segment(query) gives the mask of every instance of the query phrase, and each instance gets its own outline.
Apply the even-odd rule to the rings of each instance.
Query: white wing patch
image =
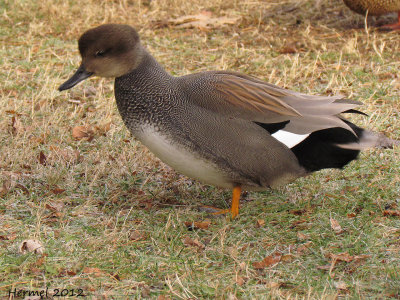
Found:
[[[303,135],[299,134],[295,134],[287,131],[281,130],[278,131],[271,135],[273,137],[279,141],[284,144],[289,148],[291,148],[295,146],[306,139],[309,135],[310,134],[305,134]]]

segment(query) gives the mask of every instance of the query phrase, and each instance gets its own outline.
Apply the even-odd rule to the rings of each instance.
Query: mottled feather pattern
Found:
[[[400,0],[344,0],[344,3],[352,10],[357,13],[362,14],[366,14],[368,10],[368,15],[380,15],[392,12],[400,11]]]

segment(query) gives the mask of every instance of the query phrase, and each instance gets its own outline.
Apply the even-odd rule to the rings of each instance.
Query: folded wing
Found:
[[[346,99],[341,96],[318,96],[308,95],[288,90],[249,76],[232,72],[221,71],[202,73],[185,76],[189,81],[192,89],[191,98],[196,94],[196,90],[200,91],[206,89],[211,91],[205,99],[204,92],[195,97],[195,104],[214,110],[218,113],[262,123],[277,123],[285,121],[289,121],[284,129],[295,134],[308,134],[318,130],[336,127],[344,128],[354,133],[351,127],[349,127],[340,114],[348,111],[357,112],[353,110],[362,103]]]

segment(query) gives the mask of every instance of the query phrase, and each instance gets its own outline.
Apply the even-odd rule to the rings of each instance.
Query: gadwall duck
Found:
[[[391,30],[400,30],[400,0],[344,0],[344,3],[352,10],[357,13],[365,15],[367,12],[369,16],[370,15],[377,16],[393,12],[398,12],[398,21],[397,23],[381,26],[382,29]]]
[[[372,147],[391,147],[398,142],[359,127],[345,119],[341,113],[360,113],[354,109],[361,103],[338,96],[312,96],[284,89],[250,76],[228,71],[212,71],[177,77],[169,75],[142,45],[137,32],[129,25],[107,24],[86,31],[79,39],[79,50],[83,61],[74,75],[59,87],[60,91],[69,89],[90,76],[115,77],[115,96],[119,112],[125,124],[132,134],[164,162],[181,173],[205,183],[233,190],[232,203],[230,211],[234,218],[238,213],[241,190],[263,190],[283,185],[312,172],[326,168],[341,168],[356,158],[362,149]]]

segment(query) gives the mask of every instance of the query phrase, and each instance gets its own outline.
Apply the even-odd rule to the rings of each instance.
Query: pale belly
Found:
[[[195,153],[190,152],[183,147],[183,146],[176,143],[172,143],[164,136],[160,132],[149,126],[142,129],[140,133],[134,135],[155,155],[165,163],[180,173],[191,178],[198,180],[204,183],[225,188],[231,188],[234,186],[233,182],[229,180],[228,176],[213,163],[204,159]]]

